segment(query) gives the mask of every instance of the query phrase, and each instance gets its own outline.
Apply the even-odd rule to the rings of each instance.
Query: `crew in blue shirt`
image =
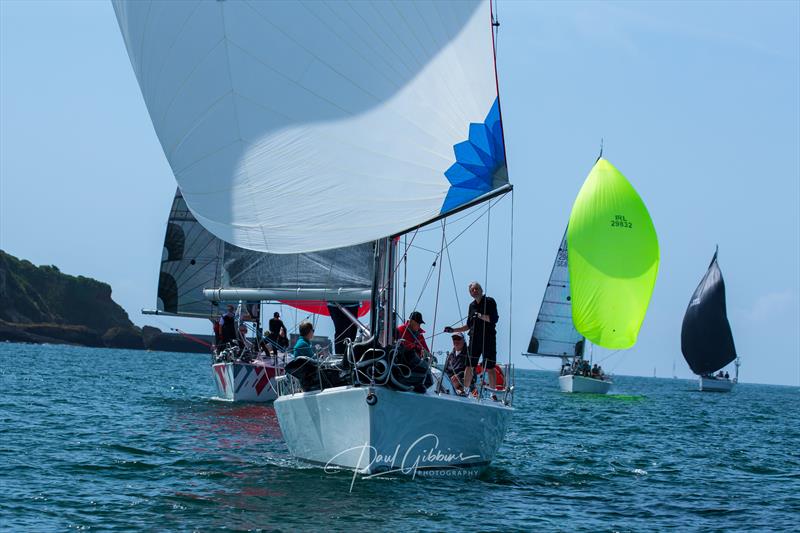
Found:
[[[312,323],[308,321],[302,321],[298,328],[300,336],[295,345],[293,351],[295,357],[303,356],[316,359],[316,355],[311,343],[314,333],[314,329]]]

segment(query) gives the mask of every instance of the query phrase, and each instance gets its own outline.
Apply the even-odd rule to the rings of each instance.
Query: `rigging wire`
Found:
[[[483,290],[483,295],[481,299],[483,306],[483,311],[486,311],[486,301],[488,290],[488,279],[489,265],[490,245],[491,209],[493,205],[490,204],[487,211],[487,224],[486,228],[487,234],[486,240],[485,263],[485,272]],[[481,337],[482,344],[481,349],[485,362],[486,352],[486,323],[475,326],[483,329],[483,333]],[[485,364],[481,376],[481,380],[479,396],[482,397],[486,382],[486,377],[488,369]],[[491,394],[496,394],[496,391],[492,391]],[[496,337],[495,342],[496,345]]]
[[[432,330],[434,334],[431,338],[431,342],[430,351],[433,352],[434,344],[435,340],[436,326],[438,311],[439,298],[441,282],[442,265],[443,261],[439,261],[439,266],[436,293],[434,312],[434,318],[432,326]],[[446,237],[446,228],[445,221],[441,220],[442,235],[440,252],[437,257],[441,258],[445,249]]]
[[[170,330],[174,331],[186,338],[196,343],[213,349],[213,345],[203,340],[193,336],[177,328],[170,328]]]
[[[508,363],[510,368],[512,360],[512,336],[513,287],[514,255],[514,199],[513,188],[511,194],[511,213],[510,236],[510,258],[509,281],[509,299],[508,340]]]
[[[487,213],[487,224],[486,228],[487,234],[486,240],[485,263],[485,276],[483,289],[485,294],[487,292],[488,288],[489,257],[490,247],[490,236],[491,213],[491,204]]]
[[[492,207],[502,200],[509,193],[505,193],[493,201],[489,203],[489,205],[480,215],[461,231],[452,239],[446,242],[444,250],[449,252],[449,248],[471,227],[479,221],[483,216],[488,214]],[[418,305],[427,287],[437,262],[440,258],[438,253],[428,249],[432,253],[436,253],[436,255],[427,275],[426,280],[419,292],[414,308]],[[413,236],[412,240],[409,244],[409,248],[413,247]],[[461,317],[461,322],[465,321],[465,317]],[[455,277],[453,277],[454,288],[455,286]],[[416,237],[417,232],[415,232],[414,237]],[[437,335],[434,331],[433,336]],[[487,264],[488,262],[488,253],[487,255]],[[451,267],[451,276],[453,271]]]
[[[459,213],[455,215],[452,215],[453,219],[451,221],[447,216],[449,226],[453,227],[458,223],[473,216],[481,209],[485,210],[485,204],[481,203],[466,209],[463,213]],[[414,230],[420,233],[426,233],[435,231],[439,228],[423,226]],[[505,192],[500,197],[492,199],[495,203],[509,192]],[[479,219],[483,214],[478,214]]]
[[[434,260],[429,270],[428,274],[413,308],[415,311],[425,291],[435,269],[439,258],[438,254],[434,259]]]
[[[402,316],[405,317],[406,315],[406,307],[407,285],[407,256],[408,248],[407,239],[407,235],[404,235],[404,252],[402,260],[403,262],[403,299]]]
[[[451,258],[449,250],[449,242],[445,249],[447,256],[451,278],[453,283],[454,293],[457,303],[457,307],[460,311],[462,309],[458,293],[455,276],[453,270]]]
[[[499,19],[498,4],[497,0],[494,0],[494,7],[492,11],[492,26],[494,38],[494,54],[496,59],[499,44],[499,30],[500,24]]]

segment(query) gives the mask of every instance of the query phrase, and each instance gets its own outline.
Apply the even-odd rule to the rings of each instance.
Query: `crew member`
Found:
[[[474,368],[479,363],[479,358],[483,355],[483,366],[488,372],[490,390],[496,390],[496,378],[494,370],[496,363],[496,325],[499,319],[496,301],[492,298],[483,294],[482,286],[476,281],[469,283],[469,292],[473,299],[468,308],[467,324],[458,328],[446,327],[444,331],[448,333],[469,331],[469,359],[464,378],[465,383],[471,383]],[[494,393],[491,398],[496,399]]]

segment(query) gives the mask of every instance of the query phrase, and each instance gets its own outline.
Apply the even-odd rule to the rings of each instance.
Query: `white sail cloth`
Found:
[[[248,249],[276,253],[301,252],[341,247],[377,239],[422,224],[508,182],[497,96],[489,4],[469,2],[264,2],[212,1],[154,2],[113,0],[114,9],[153,125],[189,208],[204,227],[226,242]]]
[[[570,283],[568,267],[568,252],[566,236],[565,232],[559,247],[536,321],[528,350],[529,354],[549,356],[575,356],[583,354],[584,346],[584,338],[575,328],[572,318],[570,295]]]
[[[269,254],[242,249],[222,241],[203,228],[189,211],[178,189],[171,208],[166,230],[159,277],[157,309],[168,313],[191,316],[215,314],[219,310],[210,300],[222,301],[275,299],[288,300],[318,300],[352,302],[369,299],[373,276],[373,242],[343,248],[299,254]],[[209,299],[204,296],[204,289],[210,289],[236,295],[229,298],[218,296]]]

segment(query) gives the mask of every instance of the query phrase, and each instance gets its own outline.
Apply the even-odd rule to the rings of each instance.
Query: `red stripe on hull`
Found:
[[[214,367],[215,371],[219,377],[219,379],[223,388],[223,392],[227,392],[227,385],[223,370],[223,366],[219,365]]]
[[[255,390],[256,388],[257,395],[261,395],[261,393],[266,385],[269,381],[269,378],[266,373],[265,373],[261,378],[255,385]]]

